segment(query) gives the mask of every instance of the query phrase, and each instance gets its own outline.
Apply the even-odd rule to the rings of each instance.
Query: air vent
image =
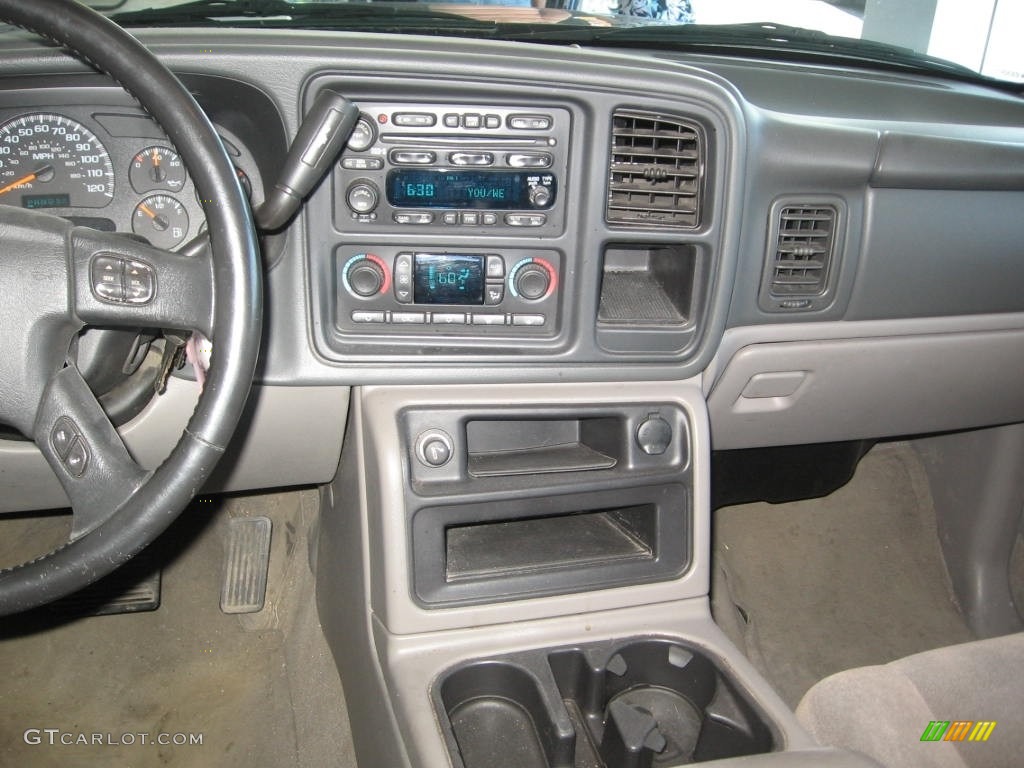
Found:
[[[770,310],[798,310],[821,309],[831,302],[836,270],[836,248],[841,220],[841,203],[790,199],[776,203],[772,210],[767,259],[760,301],[762,308]]]
[[[703,161],[703,134],[697,123],[650,113],[619,111],[613,114],[611,156],[607,218],[609,223],[651,225],[696,228],[700,222]]]

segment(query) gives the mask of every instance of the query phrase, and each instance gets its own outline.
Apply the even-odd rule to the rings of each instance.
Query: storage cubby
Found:
[[[772,751],[776,741],[772,728],[742,690],[705,651],[674,640],[639,639],[536,651],[468,663],[444,676],[434,695],[455,767],[470,768],[663,768]]]

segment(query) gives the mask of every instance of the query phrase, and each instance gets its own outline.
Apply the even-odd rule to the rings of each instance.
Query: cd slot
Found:
[[[547,137],[530,138],[525,137],[473,136],[427,135],[423,134],[415,135],[381,134],[380,139],[381,143],[406,145],[450,147],[455,146],[489,146],[505,148],[532,147],[549,147],[549,141]]]

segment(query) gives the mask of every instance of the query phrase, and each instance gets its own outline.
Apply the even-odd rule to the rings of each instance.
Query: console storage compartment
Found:
[[[412,522],[415,593],[423,603],[437,605],[513,599],[677,578],[687,569],[690,559],[688,492],[679,482],[590,492],[427,507],[415,512]]]
[[[675,640],[642,638],[515,654],[506,658],[474,661],[445,674],[432,695],[455,768],[662,768],[771,751],[777,742],[772,728],[747,697],[706,652]]]

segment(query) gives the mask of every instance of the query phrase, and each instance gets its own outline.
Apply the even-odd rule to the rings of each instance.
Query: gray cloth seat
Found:
[[[796,710],[799,721],[823,744],[855,750],[868,755],[889,768],[995,768],[1024,766],[1024,632],[1007,636],[946,647],[910,656],[884,665],[846,670],[821,680],[806,693]],[[922,737],[931,722],[951,722],[945,733],[965,733],[964,741],[922,741]],[[986,742],[969,740],[978,722],[996,722]],[[953,731],[957,722],[972,722]]]

